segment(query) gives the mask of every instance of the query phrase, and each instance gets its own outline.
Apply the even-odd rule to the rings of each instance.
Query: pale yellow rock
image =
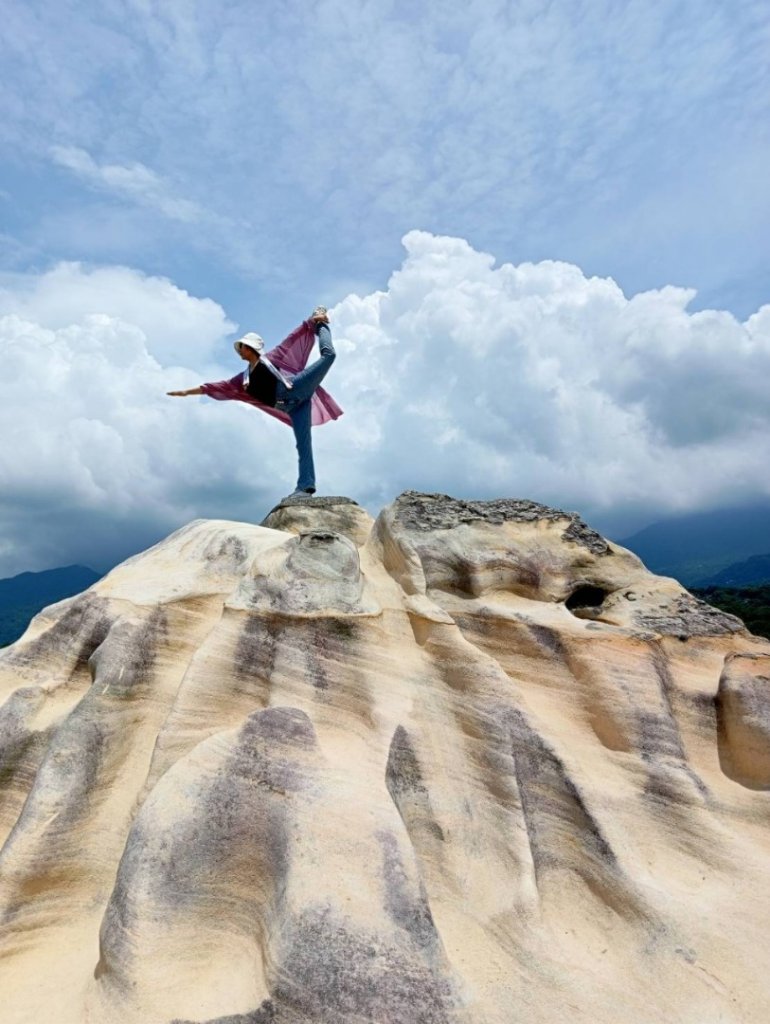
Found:
[[[770,643],[749,635],[738,621],[704,605],[571,516],[524,501],[469,502],[407,492],[375,520],[347,499],[294,500],[275,508],[263,525],[199,520],[115,569],[87,592],[43,611],[20,641],[0,654],[0,986],[3,1024],[50,1021],[56,1024],[517,1024],[766,1024],[770,1002]]]

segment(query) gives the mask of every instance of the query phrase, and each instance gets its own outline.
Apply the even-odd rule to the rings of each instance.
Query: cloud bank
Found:
[[[694,291],[671,287],[627,297],[611,278],[586,277],[579,267],[558,261],[500,265],[462,239],[411,231],[402,239],[407,254],[382,291],[348,296],[331,311],[339,357],[326,383],[347,413],[341,420],[314,432],[320,493],[345,493],[375,509],[406,487],[480,497],[517,495],[600,515],[643,508],[651,517],[671,511],[728,505],[770,495],[770,408],[763,390],[770,371],[770,306],[764,306],[743,323],[724,311],[689,312]],[[4,367],[0,389],[0,426],[4,440],[0,461],[0,575],[75,561],[105,565],[196,516],[258,520],[294,483],[296,466],[291,431],[249,407],[200,399],[169,399],[164,392],[235,373],[230,341],[234,328],[216,302],[192,297],[168,281],[116,266],[92,270],[68,263],[42,275],[6,278],[0,294],[0,351]]]
[[[692,508],[769,493],[765,469],[770,451],[770,413],[765,384],[770,367],[770,306],[764,306],[743,324],[724,311],[687,312],[695,291],[670,286],[627,298],[612,279],[585,276],[578,266],[552,261],[495,266],[493,256],[475,251],[466,241],[412,231],[403,240],[408,255],[383,292],[346,298],[335,310],[335,321],[352,351],[339,370],[355,406],[344,430],[373,418],[376,429],[369,443],[402,484],[445,487],[448,480],[465,492],[519,494],[596,509],[639,504],[664,510]]]

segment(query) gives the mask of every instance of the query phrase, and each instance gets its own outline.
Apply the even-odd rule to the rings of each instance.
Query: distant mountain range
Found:
[[[688,514],[658,522],[619,542],[639,556],[652,572],[676,578],[686,586],[735,586],[770,582],[770,513],[770,505],[766,505]],[[741,581],[729,584],[723,581],[729,577]]]
[[[86,589],[101,577],[89,567],[74,565],[38,572],[26,572],[10,578],[0,579],[0,646],[5,646],[13,642],[21,636],[32,617],[46,606],[79,593]]]
[[[744,561],[735,563],[711,577],[698,583],[697,587],[722,587],[737,588],[770,584],[770,553],[755,555]]]

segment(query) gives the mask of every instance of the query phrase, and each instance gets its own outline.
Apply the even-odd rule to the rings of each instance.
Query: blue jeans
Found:
[[[287,414],[291,420],[296,442],[299,466],[299,472],[296,490],[315,492],[315,476],[311,432],[311,400],[315,391],[328,372],[336,357],[329,327],[323,323],[318,330],[320,358],[293,378],[293,385],[291,389],[279,382],[276,394],[276,407]]]

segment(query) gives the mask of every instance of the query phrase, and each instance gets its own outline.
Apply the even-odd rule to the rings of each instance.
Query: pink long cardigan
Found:
[[[315,340],[313,323],[309,320],[303,322],[280,343],[266,354],[274,366],[286,373],[294,375],[304,369]],[[253,405],[291,426],[291,419],[284,411],[264,405],[250,396],[243,386],[243,372],[227,380],[201,385],[203,394],[217,400],[237,400]],[[343,411],[328,392],[319,386],[311,399],[311,422],[313,426],[321,425],[342,415]]]

